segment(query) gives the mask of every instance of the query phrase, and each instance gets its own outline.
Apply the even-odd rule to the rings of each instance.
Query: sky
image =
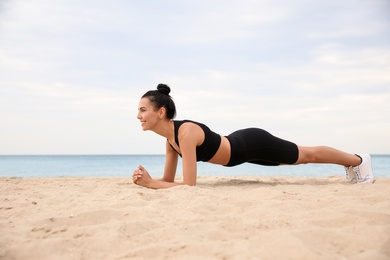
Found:
[[[307,146],[327,145],[352,153],[390,154],[390,0],[336,0],[320,1],[298,0],[219,0],[212,1],[178,0],[157,1],[129,0],[104,1],[98,0],[0,0],[0,154],[164,154],[166,140],[152,132],[143,132],[136,117],[139,99],[147,91],[155,88],[161,82],[169,85],[178,110],[177,119],[189,119],[205,123],[215,132],[225,135],[242,128],[257,127],[264,129],[279,137]]]

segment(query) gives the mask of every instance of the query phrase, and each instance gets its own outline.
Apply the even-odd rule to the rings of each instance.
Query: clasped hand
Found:
[[[149,182],[152,180],[152,179],[148,172],[142,165],[140,165],[134,170],[133,177],[133,183],[141,186],[148,187]]]

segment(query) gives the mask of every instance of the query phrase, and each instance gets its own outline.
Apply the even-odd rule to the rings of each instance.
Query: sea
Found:
[[[22,178],[43,177],[130,177],[135,169],[139,165],[143,165],[152,177],[162,177],[165,160],[165,155],[0,155],[0,177],[18,177]],[[345,172],[342,166],[327,164],[311,164],[292,166],[263,166],[247,163],[233,167],[226,167],[203,162],[198,162],[197,168],[198,176],[272,176],[305,177],[315,177],[344,176]],[[371,155],[374,175],[376,177],[390,177],[390,155]],[[177,170],[177,175],[182,175],[182,162],[180,158]]]

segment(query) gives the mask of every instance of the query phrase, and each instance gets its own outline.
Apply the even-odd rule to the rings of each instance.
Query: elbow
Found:
[[[161,181],[169,183],[173,183],[174,181],[174,179],[171,179],[164,178],[160,179]]]

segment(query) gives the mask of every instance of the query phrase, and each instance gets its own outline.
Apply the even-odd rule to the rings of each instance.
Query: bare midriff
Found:
[[[221,136],[221,143],[216,153],[208,162],[216,164],[226,165],[229,163],[231,152],[230,142],[228,140],[225,136]]]

